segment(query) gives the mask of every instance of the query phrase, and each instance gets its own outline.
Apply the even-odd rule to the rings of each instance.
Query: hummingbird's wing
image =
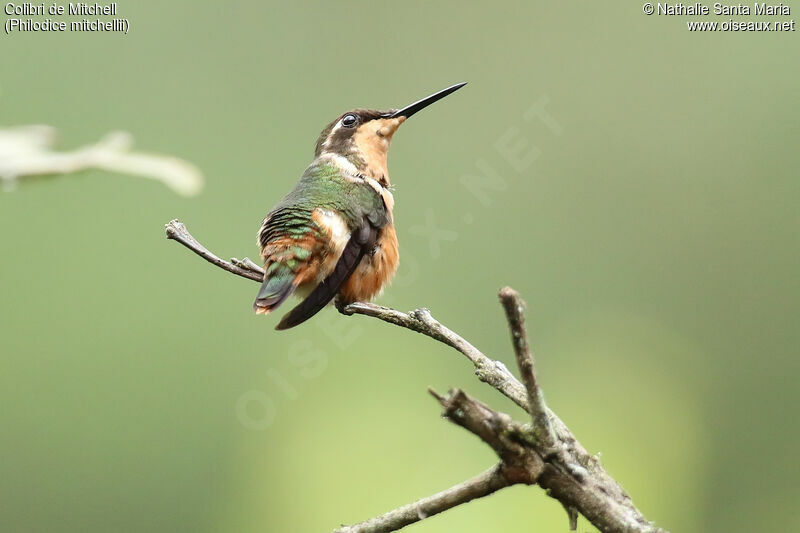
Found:
[[[268,215],[259,233],[259,242],[262,247],[262,255],[265,261],[265,277],[254,304],[254,311],[258,314],[266,314],[276,308],[296,290],[299,285],[316,277],[316,271],[319,265],[319,257],[328,253],[327,237],[318,225],[313,222],[312,211],[301,206],[279,206]]]
[[[374,247],[378,231],[366,219],[360,229],[352,234],[332,272],[299,304],[283,317],[276,327],[277,330],[283,330],[296,326],[310,318],[326,306],[335,296],[356,268],[366,253]]]

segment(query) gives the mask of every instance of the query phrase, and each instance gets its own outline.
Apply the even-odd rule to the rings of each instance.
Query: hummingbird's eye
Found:
[[[348,127],[349,128],[355,126],[358,120],[355,114],[348,114],[343,117],[341,122],[344,127]]]

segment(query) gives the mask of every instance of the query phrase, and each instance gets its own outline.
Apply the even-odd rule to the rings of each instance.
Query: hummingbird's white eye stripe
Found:
[[[330,146],[330,142],[336,132],[343,127],[340,119],[336,124],[331,130],[331,131],[327,136],[325,140],[322,144],[322,152],[326,151]]]

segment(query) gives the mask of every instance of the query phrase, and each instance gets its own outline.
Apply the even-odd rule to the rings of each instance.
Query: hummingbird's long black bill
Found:
[[[400,116],[408,118],[419,111],[459,89],[467,83],[463,82],[439,91],[429,96],[411,104],[389,115],[390,118],[400,117]]]

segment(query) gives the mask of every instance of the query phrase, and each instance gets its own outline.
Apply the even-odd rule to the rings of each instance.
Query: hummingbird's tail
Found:
[[[288,298],[296,290],[295,275],[292,271],[288,269],[284,272],[279,271],[272,273],[268,272],[255,301],[253,307],[256,314],[266,314],[276,308]]]

